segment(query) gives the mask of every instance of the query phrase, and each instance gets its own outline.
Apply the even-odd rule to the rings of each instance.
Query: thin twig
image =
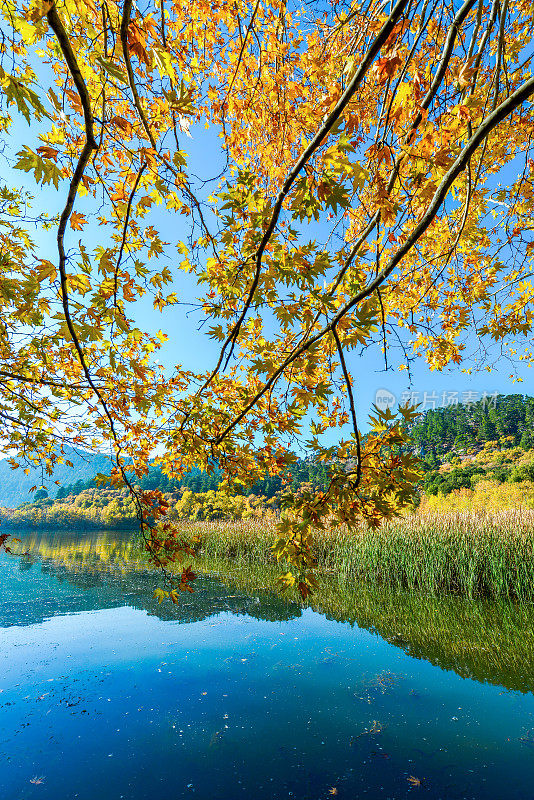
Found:
[[[123,229],[121,244],[114,272],[114,305],[116,308],[117,302],[117,292],[118,274],[123,255],[126,240],[127,232],[133,200],[143,173],[147,165],[146,160],[141,166],[137,174],[135,182],[129,197]]]
[[[340,362],[342,369],[348,394],[354,435],[356,440],[357,460],[357,472],[354,489],[360,484],[362,467],[361,460],[361,447],[359,431],[357,421],[356,410],[352,387],[351,378],[347,368],[341,343],[335,325],[331,330],[335,340]]]

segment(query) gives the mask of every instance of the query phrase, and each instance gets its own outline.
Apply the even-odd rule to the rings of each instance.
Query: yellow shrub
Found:
[[[519,483],[501,483],[489,480],[479,480],[472,489],[461,489],[453,491],[449,495],[425,496],[422,501],[420,508],[422,512],[429,511],[449,512],[458,511],[497,511],[501,509],[516,508],[527,508],[534,509],[534,483],[526,481]]]

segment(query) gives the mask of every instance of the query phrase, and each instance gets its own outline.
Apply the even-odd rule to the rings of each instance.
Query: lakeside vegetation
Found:
[[[420,512],[383,525],[377,531],[366,528],[356,531],[344,527],[315,532],[313,551],[320,579],[333,573],[339,581],[352,585],[367,584],[395,589],[408,588],[433,595],[450,592],[472,597],[504,598],[529,602],[534,601],[534,511],[510,509],[492,514],[467,512],[450,514]],[[264,520],[253,523],[190,523],[186,530],[201,540],[200,558],[232,560],[245,565],[274,563],[271,550],[274,531]]]
[[[315,530],[313,552],[319,576],[335,571],[342,580],[398,589],[411,588],[433,595],[445,592],[533,602],[534,598],[534,451],[529,432],[534,413],[534,399],[513,395],[496,399],[494,405],[485,402],[427,412],[411,428],[413,447],[423,466],[418,506],[408,513],[373,530],[366,527]],[[281,478],[259,482],[240,495],[222,487],[220,470],[209,473],[194,470],[173,482],[153,465],[141,483],[142,489],[160,489],[168,506],[167,518],[185,539],[200,540],[200,559],[231,559],[246,566],[275,564],[272,551],[284,490],[298,491],[326,482],[326,466],[301,460],[295,463],[283,486]],[[134,532],[137,528],[136,506],[126,488],[95,487],[93,479],[59,488],[54,500],[42,492],[33,503],[25,503],[15,509],[0,508],[3,529],[109,530]]]
[[[313,555],[316,561],[316,573],[321,583],[331,577],[351,585],[364,584],[391,589],[414,589],[427,595],[437,596],[443,593],[453,593],[471,597],[485,597],[525,602],[534,602],[534,510],[525,508],[496,511],[461,512],[441,513],[428,508],[383,525],[377,531],[364,527],[356,531],[343,527],[315,531],[313,543]],[[265,566],[276,567],[272,550],[277,516],[271,515],[241,520],[211,521],[183,520],[178,525],[180,536],[193,543],[197,556],[193,561],[194,568],[205,562],[230,561],[245,570]]]
[[[530,603],[522,605],[474,599],[467,603],[461,597],[450,595],[436,596],[382,586],[358,584],[330,575],[307,602],[308,606],[332,619],[368,630],[410,655],[469,678],[524,692],[534,692],[532,665],[534,658],[534,608]],[[283,620],[300,616],[303,602],[296,592],[276,593],[269,591],[276,581],[277,567],[243,554],[229,558],[215,552],[222,533],[238,547],[246,530],[252,531],[252,523],[189,523],[190,532],[202,530],[211,548],[199,557],[196,568],[202,576],[196,591],[179,604],[160,604],[153,598],[154,570],[136,541],[129,536],[100,532],[88,536],[32,533],[23,541],[30,554],[20,561],[20,569],[56,575],[62,586],[70,584],[90,593],[99,590],[100,603],[110,607],[123,604],[126,595],[130,604],[160,618],[188,621],[229,609],[261,619]],[[38,614],[40,605],[36,602],[34,612]]]
[[[492,402],[480,401],[476,403],[432,410],[421,416],[411,427],[410,434],[413,450],[421,458],[424,474],[421,486],[422,492],[427,495],[447,495],[459,489],[473,489],[479,481],[492,481],[500,484],[507,483],[534,482],[534,398],[517,395],[497,396]]]

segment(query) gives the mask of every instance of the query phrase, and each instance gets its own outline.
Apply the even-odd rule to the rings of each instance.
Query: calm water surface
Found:
[[[314,800],[332,798],[477,798],[493,800],[534,798],[534,616],[531,611],[451,599],[433,601],[411,595],[377,595],[362,589],[326,592],[313,611],[265,589],[204,577],[178,607],[160,606],[150,596],[159,579],[132,559],[131,547],[118,538],[51,534],[28,539],[29,559],[0,558],[0,799],[144,800],[159,798]]]

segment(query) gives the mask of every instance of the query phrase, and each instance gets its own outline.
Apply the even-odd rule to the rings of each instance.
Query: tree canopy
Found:
[[[2,153],[7,165],[26,174],[23,190],[14,172],[0,190],[0,412],[3,444],[18,465],[25,460],[52,466],[66,445],[97,449],[111,445],[115,478],[130,487],[150,553],[163,568],[188,550],[165,520],[159,492],[136,489],[158,442],[160,467],[171,477],[217,464],[229,481],[247,484],[287,471],[295,439],[305,439],[310,452],[329,469],[327,488],[289,494],[275,553],[290,565],[285,580],[308,593],[311,529],[326,519],[375,525],[411,502],[417,464],[403,449],[403,424],[412,414],[377,411],[364,444],[360,440],[351,367],[354,354],[375,345],[387,365],[406,367],[419,354],[435,369],[461,362],[476,339],[481,360],[492,341],[510,357],[530,360],[528,339],[532,326],[532,105],[532,7],[526,0],[419,0],[289,3],[285,0],[133,1],[5,0],[1,5],[0,76]],[[151,334],[136,325],[134,303],[147,293],[164,315],[183,313],[176,276],[182,270],[198,283],[198,306],[209,335],[220,347],[211,370],[163,369],[156,359],[166,334]],[[210,183],[196,177],[186,143],[192,134],[197,147],[218,148],[217,170]],[[60,194],[59,214],[40,202],[53,189]],[[341,426],[340,443],[324,446],[321,434]]]

